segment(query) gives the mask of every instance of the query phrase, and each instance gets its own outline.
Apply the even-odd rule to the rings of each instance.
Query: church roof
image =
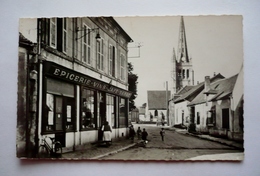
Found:
[[[162,91],[156,90],[158,91],[147,91],[148,99],[148,110],[166,110],[166,91]],[[169,91],[167,91],[167,96],[168,98],[167,103],[169,99],[170,99],[171,93],[170,91]]]

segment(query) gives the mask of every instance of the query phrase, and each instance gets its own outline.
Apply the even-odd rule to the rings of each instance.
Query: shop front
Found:
[[[42,107],[42,116],[39,120],[41,126],[40,137],[50,136],[61,142],[64,148],[75,149],[75,147],[88,143],[102,140],[102,134],[100,131],[102,124],[106,121],[108,121],[112,128],[112,138],[116,138],[125,136],[127,132],[128,122],[128,100],[131,95],[131,92],[122,89],[99,80],[67,68],[52,62],[44,61],[43,64],[43,84]]]

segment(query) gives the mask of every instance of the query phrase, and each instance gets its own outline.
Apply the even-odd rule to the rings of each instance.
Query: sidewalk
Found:
[[[226,139],[214,137],[209,135],[199,134],[194,134],[190,133],[186,130],[174,128],[170,130],[174,130],[179,133],[182,134],[190,135],[196,137],[203,139],[204,139],[216,142],[232,147],[242,150],[244,150],[243,144],[235,141],[233,141]]]
[[[116,140],[112,142],[112,145],[108,147],[104,146],[100,146],[96,144],[87,144],[82,146],[74,151],[66,153],[65,152],[62,156],[62,159],[85,160],[83,159],[90,160],[96,160],[102,157],[110,155],[127,149],[134,146],[138,142],[137,140],[133,142],[129,139],[126,139],[125,137]]]

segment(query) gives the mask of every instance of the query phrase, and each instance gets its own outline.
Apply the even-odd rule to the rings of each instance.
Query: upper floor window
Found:
[[[125,57],[122,53],[120,56],[120,78],[121,80],[125,80],[126,79],[125,75],[126,69],[126,65],[125,61],[126,63]]]
[[[97,48],[97,67],[99,70],[103,70],[104,68],[104,50],[103,52],[104,45],[103,47],[104,43],[102,38],[101,40],[97,40],[97,46],[96,44]]]
[[[56,18],[51,18],[50,21],[50,46],[54,48],[56,48],[57,37],[56,35],[57,27],[56,22]]]
[[[108,63],[109,67],[108,70],[109,68],[109,75],[113,76],[114,78],[115,74],[115,47],[111,45],[109,45],[109,65]]]
[[[67,51],[67,41],[68,43],[67,38],[67,19],[65,18],[63,18],[62,32],[63,36],[62,45],[63,52],[66,53]]]
[[[84,24],[84,29],[83,33],[84,31],[83,36],[84,36],[82,41],[83,51],[83,62],[86,62],[84,63],[90,64],[91,62],[91,37],[90,28],[88,27]]]
[[[183,69],[182,72],[182,77],[184,80],[185,76],[185,69]]]

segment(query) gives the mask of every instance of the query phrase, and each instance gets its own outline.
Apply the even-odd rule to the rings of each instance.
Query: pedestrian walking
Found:
[[[137,130],[137,134],[139,141],[141,138],[141,134],[142,132],[140,127],[139,126]]]
[[[112,130],[107,120],[102,127],[103,135],[103,140],[106,144],[106,146],[110,146],[112,141],[111,138],[111,134]]]
[[[144,127],[142,134],[142,139],[146,144],[148,142],[147,139],[148,134],[146,130],[145,129]]]
[[[161,136],[162,141],[164,141],[165,132],[164,128],[161,128],[160,134]]]
[[[134,141],[135,131],[133,125],[130,125],[129,130],[129,138],[133,141]]]

